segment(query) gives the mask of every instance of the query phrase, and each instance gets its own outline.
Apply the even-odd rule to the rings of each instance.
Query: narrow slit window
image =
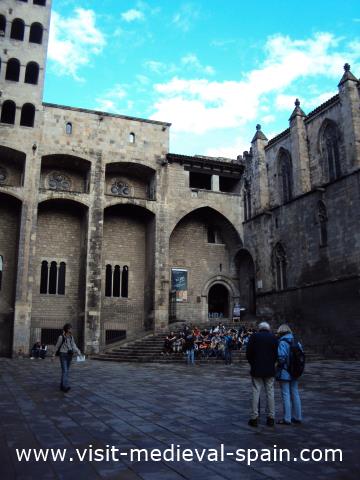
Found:
[[[0,290],[1,292],[2,285],[3,269],[3,257],[4,256],[0,255]]]
[[[135,135],[132,131],[129,135],[129,143],[130,143],[134,144],[135,142]]]
[[[65,262],[61,262],[59,267],[58,282],[58,294],[60,295],[64,295],[65,293],[65,288],[66,270],[66,266]]]
[[[41,265],[41,269],[40,288],[40,294],[47,294],[48,288],[48,263],[47,261],[43,261]]]
[[[108,264],[107,266],[106,264],[105,283],[105,296],[107,297],[111,297],[112,295],[112,266]]]
[[[71,122],[67,122],[66,125],[66,133],[67,135],[71,135],[73,130],[72,124]]]
[[[54,261],[52,261],[50,265],[49,282],[49,286],[48,293],[51,294],[56,294],[57,290],[57,263]]]
[[[123,269],[122,273],[121,292],[121,297],[126,298],[128,298],[128,290],[129,274],[129,270],[128,266],[124,266]]]

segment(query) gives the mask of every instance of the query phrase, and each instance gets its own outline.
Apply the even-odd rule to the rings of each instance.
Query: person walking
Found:
[[[275,416],[274,383],[276,370],[275,365],[277,359],[278,341],[274,334],[271,333],[270,325],[266,322],[261,322],[258,327],[258,332],[251,335],[249,339],[246,351],[246,356],[251,368],[250,373],[252,381],[252,410],[251,417],[248,424],[253,427],[258,427],[259,407],[259,403],[262,387],[264,387],[266,392],[266,407],[267,419],[266,424],[269,426],[274,426]]]
[[[195,363],[195,339],[192,333],[191,333],[186,336],[185,343],[185,347],[187,358],[187,364],[190,365],[194,365]]]
[[[70,390],[69,381],[69,371],[72,359],[74,354],[81,355],[80,351],[76,344],[72,335],[72,327],[70,323],[66,323],[63,328],[63,333],[59,337],[56,344],[55,349],[55,355],[59,356],[62,374],[61,377],[60,390],[66,393]]]
[[[300,342],[295,341],[291,328],[286,324],[281,324],[277,331],[279,337],[278,354],[278,364],[276,378],[280,383],[283,407],[283,418],[276,423],[281,425],[302,424],[302,415],[301,402],[298,387],[298,380],[295,376],[295,372],[291,373],[291,348],[293,344],[303,352]]]

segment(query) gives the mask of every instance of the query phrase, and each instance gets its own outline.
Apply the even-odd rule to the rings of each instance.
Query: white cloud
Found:
[[[190,67],[192,69],[196,71],[201,72],[207,75],[212,75],[216,72],[212,66],[205,66],[201,64],[198,58],[195,54],[191,53],[190,53],[181,58],[181,64],[184,66]]]
[[[186,4],[182,5],[178,12],[175,13],[172,19],[172,24],[184,32],[188,32],[191,28],[194,22],[199,16],[199,9],[195,5],[191,3]]]
[[[204,154],[215,157],[223,157],[227,158],[236,159],[238,155],[242,155],[244,151],[249,149],[249,138],[236,137],[231,145],[227,145],[223,147],[219,147],[209,148]]]
[[[132,102],[128,100],[126,103],[121,102],[127,97],[126,87],[117,83],[112,89],[106,91],[106,92],[95,99],[96,103],[96,109],[107,112],[118,113],[121,111],[121,106],[124,105],[130,110],[133,106]]]
[[[82,67],[89,64],[92,56],[100,54],[106,43],[104,35],[96,26],[96,16],[95,11],[76,8],[72,17],[65,18],[55,11],[52,12],[50,31],[48,55],[49,59],[53,62],[56,72],[60,75],[69,75],[78,80],[83,80],[78,75],[78,70]]]
[[[169,82],[155,85],[158,99],[154,106],[153,119],[160,119],[172,122],[174,130],[186,132],[202,133],[215,129],[236,127],[257,119],[259,109],[262,104],[271,105],[271,115],[277,109],[286,108],[291,112],[295,96],[290,96],[285,92],[295,81],[316,76],[332,77],[335,81],[341,78],[343,61],[353,62],[360,59],[359,50],[356,49],[357,40],[341,49],[341,40],[328,33],[317,33],[307,40],[292,40],[289,36],[277,35],[269,38],[265,46],[266,59],[259,67],[244,75],[242,80],[234,81],[210,81],[206,79],[193,79],[187,80],[176,77],[172,78]],[[277,95],[276,100],[273,105],[273,95]]]
[[[135,9],[130,9],[127,11],[122,13],[121,16],[124,21],[128,22],[132,22],[138,20],[142,21],[143,20],[145,19],[144,13],[142,11]]]

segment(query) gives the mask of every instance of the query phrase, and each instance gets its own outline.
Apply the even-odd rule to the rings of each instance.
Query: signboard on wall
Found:
[[[176,302],[187,302],[188,280],[188,271],[184,269],[174,268],[171,271],[171,286],[172,290],[176,292]]]

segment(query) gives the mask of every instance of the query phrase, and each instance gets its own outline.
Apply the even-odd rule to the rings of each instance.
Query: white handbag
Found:
[[[84,362],[86,359],[85,355],[79,355],[76,357],[76,361],[79,362]]]

